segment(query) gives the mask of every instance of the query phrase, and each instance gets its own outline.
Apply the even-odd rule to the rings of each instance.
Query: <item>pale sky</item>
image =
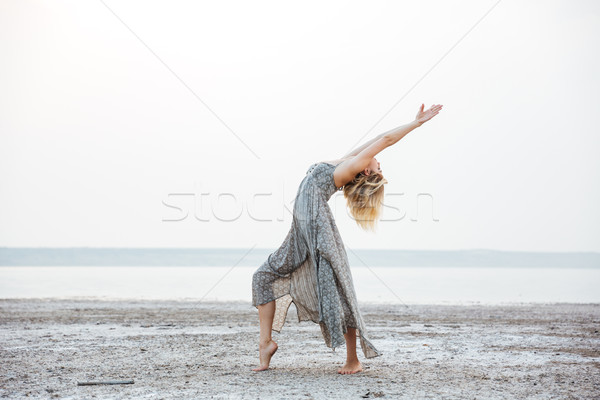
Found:
[[[387,180],[384,215],[377,233],[363,232],[351,219],[340,191],[329,202],[346,247],[357,248],[434,249],[481,249],[539,251],[600,251],[600,142],[598,124],[600,81],[600,3],[593,1],[499,1],[410,2],[254,2],[42,1],[4,1],[0,2],[0,246],[181,247],[279,247],[290,227],[292,202],[298,185],[313,162],[334,160],[375,135],[413,120],[420,103],[445,105],[438,116],[377,156]]]

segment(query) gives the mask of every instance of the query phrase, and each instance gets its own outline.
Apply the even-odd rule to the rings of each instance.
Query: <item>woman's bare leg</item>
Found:
[[[338,369],[338,373],[343,374],[351,374],[363,371],[361,364],[358,359],[356,351],[356,328],[348,328],[347,332],[344,336],[346,341],[347,355],[346,362],[344,366]]]
[[[262,371],[268,369],[271,357],[276,352],[278,347],[276,342],[273,341],[271,336],[272,332],[272,327],[276,306],[274,299],[273,301],[257,306],[259,315],[260,332],[259,343],[259,356],[260,366],[252,370],[255,371]]]

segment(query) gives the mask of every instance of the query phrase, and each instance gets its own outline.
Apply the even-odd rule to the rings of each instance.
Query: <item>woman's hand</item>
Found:
[[[419,125],[419,126],[433,118],[433,117],[439,113],[443,106],[441,105],[435,105],[431,106],[428,110],[424,111],[424,104],[422,104],[416,116],[415,120]]]

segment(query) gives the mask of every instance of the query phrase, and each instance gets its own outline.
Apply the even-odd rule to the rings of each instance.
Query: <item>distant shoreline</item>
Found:
[[[191,266],[260,266],[275,249],[263,248],[106,248],[80,247],[60,248],[0,247],[0,266]],[[346,249],[350,266],[429,267],[529,267],[552,268],[600,268],[600,253],[592,252],[541,252],[507,251],[481,249],[465,250],[407,250],[385,249]]]

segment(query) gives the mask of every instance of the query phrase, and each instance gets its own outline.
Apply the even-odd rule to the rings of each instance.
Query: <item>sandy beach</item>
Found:
[[[256,309],[247,302],[211,302],[159,300],[29,299],[0,299],[0,397],[14,399],[24,398],[181,399],[207,398],[222,399],[350,399],[373,398],[430,399],[503,399],[507,398],[564,399],[600,399],[600,304],[426,305],[389,305],[362,303],[361,308],[372,339],[383,353],[381,357],[366,359],[358,352],[365,371],[354,375],[338,375],[335,370],[344,363],[345,346],[333,351],[325,346],[318,325],[308,321],[299,322],[293,305],[281,333],[272,333],[279,346],[268,371],[252,372],[258,361],[258,317]],[[78,386],[79,381],[133,380],[134,384]]]

